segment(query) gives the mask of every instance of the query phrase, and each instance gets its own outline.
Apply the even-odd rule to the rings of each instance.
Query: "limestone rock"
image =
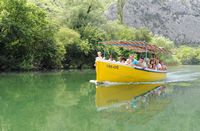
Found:
[[[141,27],[147,27],[155,34],[157,34],[165,36],[170,38],[178,43],[200,43],[200,0],[127,0],[124,7],[123,12],[124,16],[123,17],[124,23],[130,26],[138,28]],[[111,5],[106,14],[107,18],[111,20],[113,20],[117,18],[117,6],[115,5]]]

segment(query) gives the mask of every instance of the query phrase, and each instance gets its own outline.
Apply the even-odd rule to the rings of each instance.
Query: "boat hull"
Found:
[[[102,61],[96,61],[96,78],[97,82],[149,82],[158,81],[166,79],[166,72],[162,71],[148,70],[140,69],[127,65],[119,63],[114,62]]]

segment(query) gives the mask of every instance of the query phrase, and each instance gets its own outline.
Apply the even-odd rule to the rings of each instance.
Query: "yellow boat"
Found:
[[[134,66],[134,67],[120,63],[107,61],[105,60],[97,60],[96,63],[96,81],[99,82],[149,82],[162,80],[166,79],[166,71],[159,71],[147,69],[145,69],[138,67]]]
[[[140,84],[136,85],[130,84],[127,84],[123,85],[115,85],[107,87],[103,85],[97,86],[96,89],[96,104],[97,108],[109,107],[110,106],[118,104],[119,105],[131,100],[136,97],[144,94],[162,85],[163,84]]]
[[[145,68],[145,69],[135,66],[134,67],[120,63],[103,60],[96,60],[96,81],[99,82],[147,82],[158,81],[166,79],[166,77],[167,71],[153,70]],[[148,51],[155,54],[156,52],[163,53],[170,53],[166,49],[157,47],[158,46],[148,44],[145,42],[135,41],[137,42],[127,41],[111,41],[109,42],[99,42],[102,44],[107,44],[125,48],[131,50],[133,50],[138,53],[146,52],[146,59],[147,57],[147,51]]]

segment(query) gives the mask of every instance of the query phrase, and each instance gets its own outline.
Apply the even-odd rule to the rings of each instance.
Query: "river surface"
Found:
[[[88,82],[91,80],[95,80],[95,70],[73,71],[51,72],[41,73],[37,72],[25,73],[0,73],[0,131],[83,131],[200,131],[200,66],[179,66],[177,67],[171,67],[166,81],[156,83],[136,84],[123,84],[119,85],[115,84],[106,84],[97,86],[93,83]]]

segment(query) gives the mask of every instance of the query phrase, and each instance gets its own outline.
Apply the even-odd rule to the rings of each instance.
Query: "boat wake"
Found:
[[[166,81],[167,83],[176,82],[182,82],[193,81],[199,78],[200,78],[200,72],[194,72],[196,73],[192,72],[192,73],[188,71],[178,71],[176,72],[171,72],[167,74],[167,78]]]

